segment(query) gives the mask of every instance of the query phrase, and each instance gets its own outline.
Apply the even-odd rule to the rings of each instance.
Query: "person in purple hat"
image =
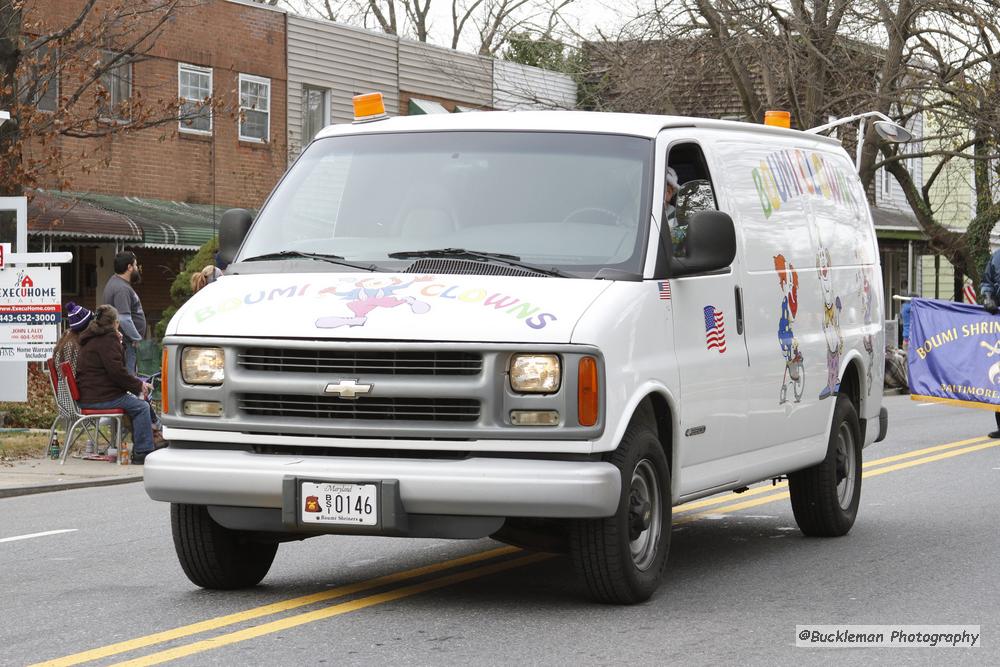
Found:
[[[62,363],[69,363],[74,374],[76,373],[79,350],[79,335],[89,324],[93,318],[93,313],[88,309],[73,302],[68,302],[64,308],[66,322],[68,326],[56,344],[53,354],[58,380],[57,393],[57,401],[68,410],[72,410],[72,400],[67,386],[62,377]]]
[[[69,362],[74,372],[76,371],[79,348],[79,335],[88,325],[93,317],[92,311],[73,302],[69,302],[64,306],[67,328],[56,344],[53,355],[57,368],[64,362]]]

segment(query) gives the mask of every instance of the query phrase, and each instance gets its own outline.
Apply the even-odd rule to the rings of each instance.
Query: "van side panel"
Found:
[[[823,458],[837,392],[849,349],[861,351],[863,411],[877,414],[879,401],[866,400],[871,391],[881,396],[882,336],[881,280],[874,232],[864,195],[850,160],[843,151],[808,139],[767,140],[720,134],[713,144],[713,159],[723,177],[719,205],[734,218],[740,238],[744,315],[750,362],[748,438],[756,449],[774,449],[797,442],[797,451],[813,451],[812,463]]]
[[[842,378],[852,350],[861,359],[859,416],[863,418],[877,417],[881,401],[884,367],[884,310],[881,273],[874,228],[864,192],[850,159],[842,153],[828,151],[818,154],[822,160],[817,162],[825,181],[844,190],[840,196],[808,198],[818,236],[819,252],[827,252],[832,273],[829,280],[820,279],[821,294],[826,308],[832,303],[835,310],[833,320],[839,327],[840,354],[827,356],[839,366],[836,381]]]

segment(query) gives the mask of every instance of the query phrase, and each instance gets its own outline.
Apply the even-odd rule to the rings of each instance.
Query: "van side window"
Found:
[[[670,234],[674,255],[678,257],[687,257],[686,241],[688,226],[694,215],[701,211],[718,209],[717,203],[711,177],[701,148],[693,142],[671,146],[666,163],[677,173],[678,189],[672,200],[664,203],[664,217],[670,230]]]

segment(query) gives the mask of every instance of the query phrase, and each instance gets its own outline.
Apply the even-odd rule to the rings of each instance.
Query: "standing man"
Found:
[[[146,332],[146,320],[139,297],[133,287],[141,283],[141,269],[134,252],[124,250],[116,255],[114,261],[115,275],[109,279],[104,289],[102,304],[110,304],[117,310],[123,339],[126,369],[133,375],[137,375],[137,349]]]
[[[1000,249],[993,253],[984,270],[980,290],[985,310],[992,315],[997,315],[1000,310],[998,303],[1000,296]],[[997,429],[987,435],[991,438],[1000,438],[1000,412],[995,412]]]

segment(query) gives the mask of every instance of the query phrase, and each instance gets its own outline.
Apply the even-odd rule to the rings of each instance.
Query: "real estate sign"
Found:
[[[43,361],[51,355],[52,349],[58,337],[61,318],[60,268],[23,267],[8,267],[0,271],[0,361]]]

